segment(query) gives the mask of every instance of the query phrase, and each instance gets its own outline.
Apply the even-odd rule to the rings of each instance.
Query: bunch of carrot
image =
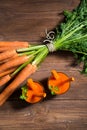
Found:
[[[37,67],[41,61],[45,58],[48,53],[48,50],[46,46],[44,45],[35,45],[37,46],[31,45],[27,42],[9,42],[4,41],[0,42],[0,87],[1,87],[9,82],[8,86],[0,93],[0,107],[8,98],[18,87],[21,83],[25,80],[33,73],[37,70]],[[8,81],[12,80],[11,81],[11,82]]]
[[[83,66],[83,73],[87,74],[87,48],[86,50],[87,44],[87,10],[86,12],[87,6],[87,0],[81,0],[80,3],[77,8],[72,11],[73,12],[65,11],[64,13],[65,17],[65,21],[60,24],[61,25],[56,28],[56,34],[54,32],[48,33],[44,42],[47,42],[47,45],[31,45],[27,42],[4,42],[0,42],[0,87],[4,85],[12,79],[14,79],[4,90],[0,95],[0,105],[2,105],[7,99],[28,76],[35,72],[38,66],[43,59],[47,56],[49,52],[52,52],[58,50],[65,50],[73,52],[79,59],[79,61],[82,61],[84,65]],[[54,38],[54,34],[57,35]]]

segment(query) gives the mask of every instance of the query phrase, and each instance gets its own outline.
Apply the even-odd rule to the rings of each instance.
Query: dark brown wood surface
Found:
[[[50,75],[50,71],[55,68],[57,71],[61,71],[67,74],[71,77],[72,75],[75,79],[74,83],[73,81],[68,92],[62,95],[53,97],[49,94],[46,99],[43,101],[39,103],[31,105],[21,101],[19,98],[21,90],[20,89],[14,92],[14,93],[2,107],[0,107],[0,130],[87,130],[87,77],[78,73],[82,66],[74,66],[73,64],[75,59],[73,58],[73,54],[68,52],[55,52],[57,53],[50,54],[44,61],[39,68],[36,73],[31,76],[34,80],[40,81],[43,84],[46,89],[47,85],[47,79]],[[75,8],[79,3],[79,0],[0,0],[0,40],[27,41],[31,42],[33,44],[39,44],[45,36],[45,30],[51,30],[57,26],[63,18],[63,15],[59,15],[64,11],[62,10],[71,10]]]

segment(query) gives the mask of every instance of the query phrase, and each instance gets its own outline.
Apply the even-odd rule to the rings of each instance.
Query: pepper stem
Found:
[[[60,84],[62,84],[73,81],[75,80],[74,77],[70,77],[72,78],[69,78],[63,82]]]
[[[53,76],[56,80],[59,79],[59,76],[56,70],[53,70],[51,71]]]

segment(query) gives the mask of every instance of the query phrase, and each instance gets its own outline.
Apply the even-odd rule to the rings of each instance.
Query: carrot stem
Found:
[[[46,57],[48,53],[48,48],[47,50],[46,44],[44,48],[41,48],[41,51],[39,48],[40,51],[36,56],[33,62],[32,61],[33,66],[35,63],[35,65],[39,65],[40,63],[41,62],[42,62],[45,57]]]
[[[47,45],[36,45],[34,46],[35,45],[29,47],[29,48],[17,49],[17,52],[23,52],[28,51],[35,50],[45,47]]]
[[[26,55],[30,55],[35,53],[35,51],[31,51],[27,52],[22,52],[18,54],[19,56]]]

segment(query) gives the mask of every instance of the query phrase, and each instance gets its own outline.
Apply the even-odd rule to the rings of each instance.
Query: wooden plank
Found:
[[[6,103],[1,109],[2,113],[0,115],[0,128],[4,130],[5,128],[12,129],[16,128],[18,130],[19,128],[23,130],[24,129],[30,129],[35,130],[33,129],[40,130],[45,129],[43,130],[52,129],[50,130],[56,129],[54,130],[58,129],[59,130],[60,128],[63,129],[67,129],[74,130],[72,129],[86,130],[87,124],[87,110],[85,106],[87,105],[87,102],[83,100],[84,101],[76,100],[70,100],[72,101],[63,100],[57,101],[59,100],[49,100],[44,102],[32,105],[27,105],[20,107],[16,101],[13,101],[14,106],[12,106],[13,108],[10,106],[12,104]],[[23,105],[22,102],[21,105]],[[14,107],[16,109],[13,109]]]
[[[27,103],[20,100],[19,97],[21,93],[21,89],[16,90],[8,100],[1,108],[0,106],[0,130],[7,130],[5,129],[12,130],[66,130],[86,130],[87,128],[87,78],[85,75],[81,75],[78,71],[82,69],[82,65],[75,66],[75,60],[72,53],[64,51],[60,51],[48,55],[47,57],[38,69],[36,73],[31,76],[34,80],[40,81],[44,86],[48,94],[45,100],[39,103],[35,104],[27,104]],[[29,41],[33,44],[41,44],[43,40],[44,37],[45,39],[45,29],[50,30],[54,29],[60,22],[64,17],[60,15],[65,9],[67,10],[71,10],[75,8],[78,4],[80,0],[24,0],[14,0],[16,1],[8,0],[0,0],[0,40],[11,40]],[[68,92],[62,95],[52,96],[48,90],[47,87],[47,80],[51,73],[52,68],[65,73],[72,78],[72,75],[75,79],[75,81],[71,83],[71,84],[70,88]]]
[[[0,30],[0,39],[3,40],[25,40],[25,41],[27,40],[31,42],[41,41],[42,43],[42,36],[45,36],[45,29],[51,30],[56,26],[57,26],[59,22],[62,18],[61,15],[57,15],[60,14],[63,10],[68,9],[66,10],[71,10],[76,7],[76,6],[79,2],[79,0],[75,1],[76,0],[70,0],[72,1],[67,0],[65,3],[64,0],[51,0],[49,3],[49,0],[40,0],[42,1],[36,0],[38,1],[33,0],[33,1],[31,0],[27,1],[29,0],[23,1],[25,0],[19,1],[13,1],[9,0],[7,3],[6,0],[0,2],[0,26],[2,26]]]

